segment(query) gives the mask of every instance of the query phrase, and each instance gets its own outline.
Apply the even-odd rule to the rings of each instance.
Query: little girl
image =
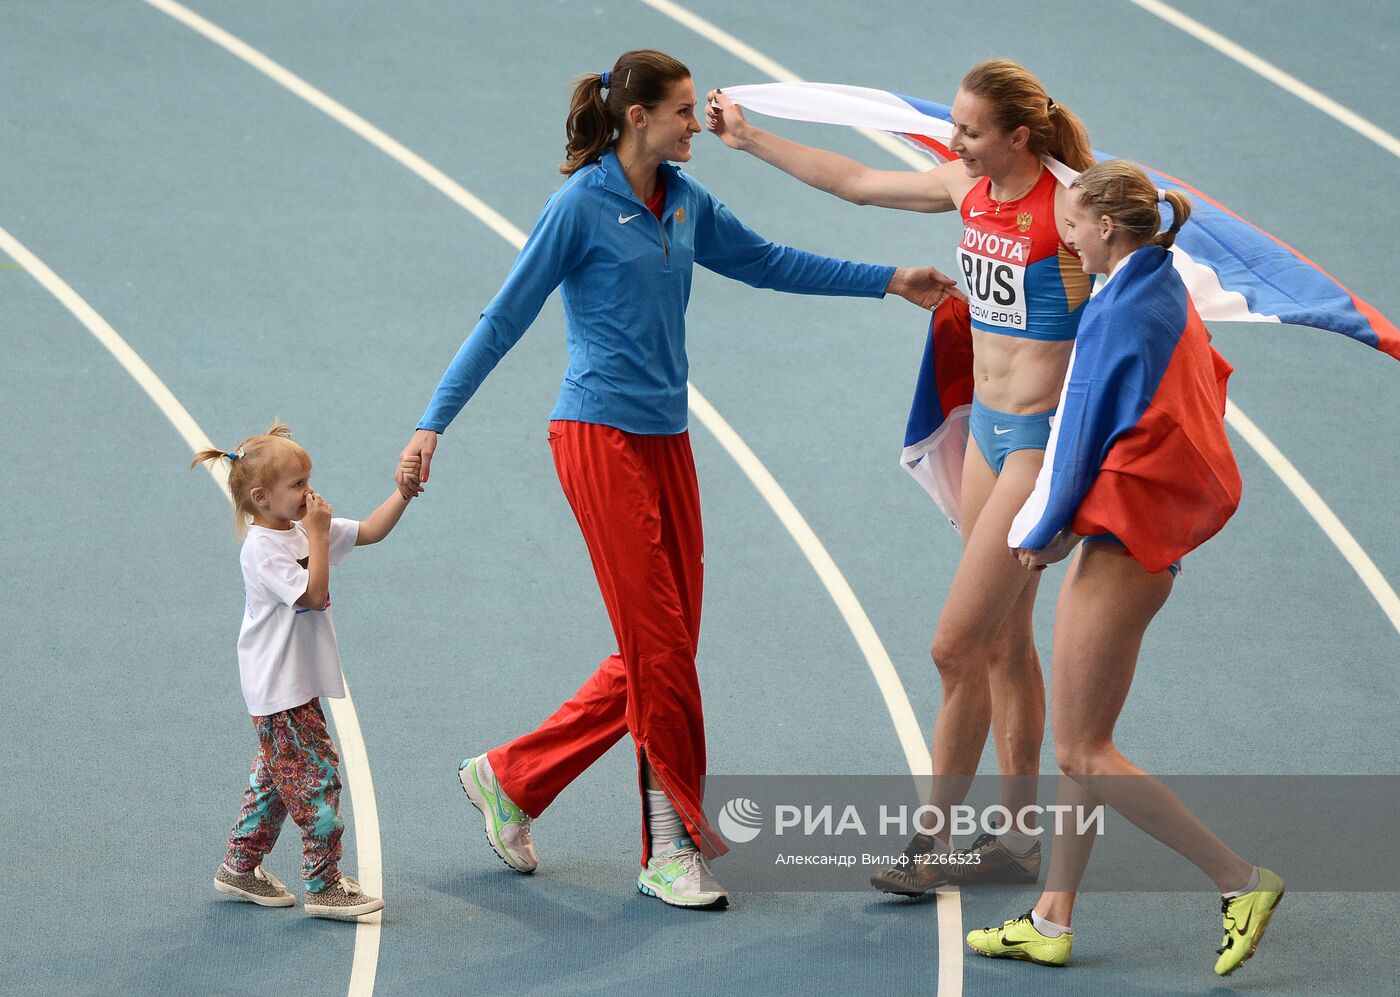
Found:
[[[332,506],[311,489],[312,460],[280,422],[263,434],[249,437],[232,450],[200,450],[190,466],[226,460],[238,535],[246,534],[241,553],[246,602],[238,643],[241,685],[259,742],[239,817],[214,880],[216,891],[269,908],[294,906],[296,898],[261,865],[289,815],[302,831],[307,914],[346,921],[384,908],[384,900],[366,895],[357,882],[339,871],[343,823],[339,810],[338,754],[327,728],[319,697],[343,698],[346,694],[330,608],[329,566],[343,562],[352,547],[380,542],[396,525],[410,500],[397,490],[363,522],[332,517]]]

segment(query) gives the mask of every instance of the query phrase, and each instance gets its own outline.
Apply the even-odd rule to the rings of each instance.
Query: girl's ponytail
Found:
[[[205,448],[198,451],[191,462],[190,469],[202,464],[215,464],[220,461],[227,461],[227,484],[233,502],[236,535],[242,536],[253,517],[255,508],[250,494],[255,487],[271,487],[288,456],[304,461],[310,461],[305,450],[291,439],[291,431],[287,424],[277,421],[264,434],[247,437],[231,450]]]
[[[238,455],[236,451],[226,451],[214,448],[205,448],[196,453],[190,465],[190,470],[202,463],[213,463],[221,459],[236,460]]]
[[[1047,143],[1046,151],[1055,158],[1077,170],[1086,169],[1094,164],[1094,160],[1087,130],[1080,118],[1063,105],[1051,101],[1049,105],[1048,118],[1053,138]]]

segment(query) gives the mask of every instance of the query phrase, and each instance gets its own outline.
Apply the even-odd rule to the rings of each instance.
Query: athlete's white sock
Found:
[[[1018,855],[1024,856],[1031,852],[1037,843],[1037,839],[1027,834],[1014,830],[1007,830],[998,835],[999,842],[1010,851]]]
[[[673,842],[684,839],[688,840],[688,836],[682,820],[664,791],[648,789],[645,792],[645,802],[647,826],[653,853],[664,853],[673,850]]]
[[[1033,925],[1042,935],[1052,938],[1073,934],[1072,928],[1048,920],[1043,918],[1032,910],[1031,915]]]
[[[1258,867],[1254,867],[1250,877],[1246,884],[1238,890],[1221,894],[1226,898],[1233,899],[1258,889],[1260,878]]]
[[[489,785],[495,781],[495,775],[490,763],[488,754],[482,754],[477,765],[478,774],[484,784]],[[511,804],[517,806],[505,792],[503,787],[497,783],[496,790],[501,797]]]

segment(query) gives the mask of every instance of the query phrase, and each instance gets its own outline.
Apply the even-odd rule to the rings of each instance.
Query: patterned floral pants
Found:
[[[340,762],[318,699],[273,715],[252,717],[259,744],[237,822],[229,840],[225,864],[238,874],[254,870],[275,844],[288,815],[302,832],[304,856],[302,872],[308,892],[318,892],[338,881],[343,823],[339,810],[340,781],[337,770]]]

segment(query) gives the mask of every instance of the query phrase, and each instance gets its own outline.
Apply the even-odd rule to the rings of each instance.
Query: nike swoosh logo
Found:
[[[986,210],[979,211],[975,209],[969,209],[969,217],[979,217],[988,213]]]
[[[1006,947],[1014,947],[1027,944],[1028,940],[1019,940],[1015,941],[1009,940],[1003,933],[1000,937],[1000,943]]]
[[[478,789],[490,802],[497,815],[503,823],[509,823],[513,816],[506,812],[501,802],[501,797],[499,793],[492,794],[482,783],[474,766],[471,775]]]
[[[626,224],[637,217],[639,217],[641,213],[637,213],[629,216],[624,216],[619,213],[618,220],[619,224]]]
[[[680,874],[679,872],[671,872],[661,871],[657,874],[668,886],[673,884]]]
[[[1003,429],[994,425],[993,430],[995,435],[1004,435],[1013,431],[1014,427]]]
[[[1243,925],[1240,925],[1235,928],[1236,933],[1242,938],[1247,936],[1250,925],[1253,919],[1253,910],[1251,910],[1249,917]]]

